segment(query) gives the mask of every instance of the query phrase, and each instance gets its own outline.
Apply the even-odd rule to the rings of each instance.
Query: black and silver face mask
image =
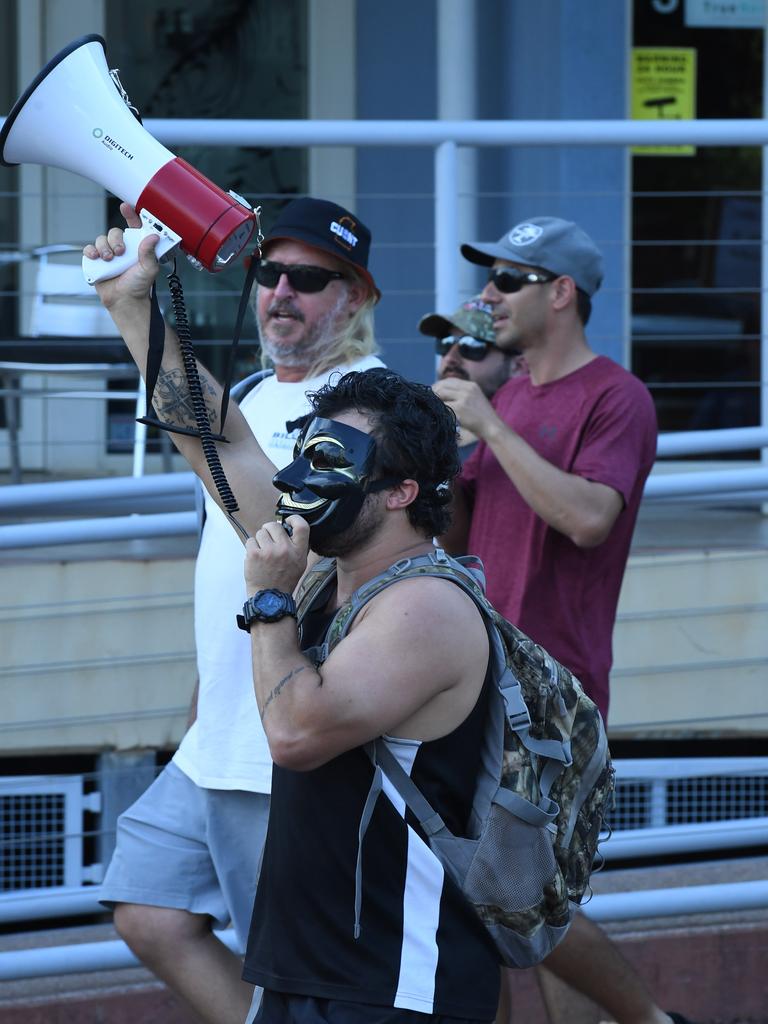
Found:
[[[293,462],[275,474],[272,482],[282,493],[275,508],[277,517],[283,519],[292,514],[301,515],[310,525],[310,544],[318,543],[347,529],[357,518],[367,494],[393,486],[398,481],[393,478],[369,481],[375,460],[376,442],[372,436],[351,426],[329,419],[315,417],[309,421],[296,442]]]

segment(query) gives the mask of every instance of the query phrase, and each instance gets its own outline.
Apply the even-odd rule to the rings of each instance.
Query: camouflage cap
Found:
[[[450,335],[457,330],[486,342],[495,343],[495,334],[491,307],[477,296],[464,302],[454,314],[446,315],[436,313],[426,314],[420,321],[418,326],[421,333],[428,336],[440,338]]]

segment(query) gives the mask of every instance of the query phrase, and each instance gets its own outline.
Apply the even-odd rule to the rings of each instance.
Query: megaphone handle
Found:
[[[159,260],[181,242],[181,237],[145,210],[139,212],[143,223],[140,228],[129,228],[124,231],[123,239],[126,251],[120,256],[115,256],[110,260],[83,258],[82,263],[83,274],[87,283],[93,285],[100,281],[107,280],[118,276],[131,267],[138,263],[138,247],[143,238],[151,234],[157,234],[161,237],[154,251]]]

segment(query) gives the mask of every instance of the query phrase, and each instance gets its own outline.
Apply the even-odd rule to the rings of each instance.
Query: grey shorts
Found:
[[[267,827],[269,795],[243,791],[211,790],[198,787],[171,762],[138,800],[118,818],[116,848],[101,887],[101,901],[110,906],[122,902],[180,909],[212,917],[215,928],[233,924],[241,951],[246,947],[259,865]]]

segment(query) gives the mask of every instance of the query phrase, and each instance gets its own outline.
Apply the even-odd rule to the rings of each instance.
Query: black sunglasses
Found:
[[[539,284],[548,283],[556,279],[553,275],[545,275],[534,272],[526,272],[511,268],[495,268],[489,271],[488,282],[493,284],[499,292],[506,294],[514,293],[522,289],[526,284]]]
[[[331,280],[344,279],[345,275],[339,272],[317,266],[297,264],[289,265],[265,259],[257,261],[255,276],[259,285],[269,288],[275,288],[284,273],[287,277],[290,285],[295,291],[305,293],[316,293],[322,291]]]
[[[445,356],[454,346],[458,346],[460,357],[472,361],[482,361],[486,356],[491,348],[495,347],[493,343],[468,335],[460,337],[450,336],[435,339],[435,351],[440,356]]]

